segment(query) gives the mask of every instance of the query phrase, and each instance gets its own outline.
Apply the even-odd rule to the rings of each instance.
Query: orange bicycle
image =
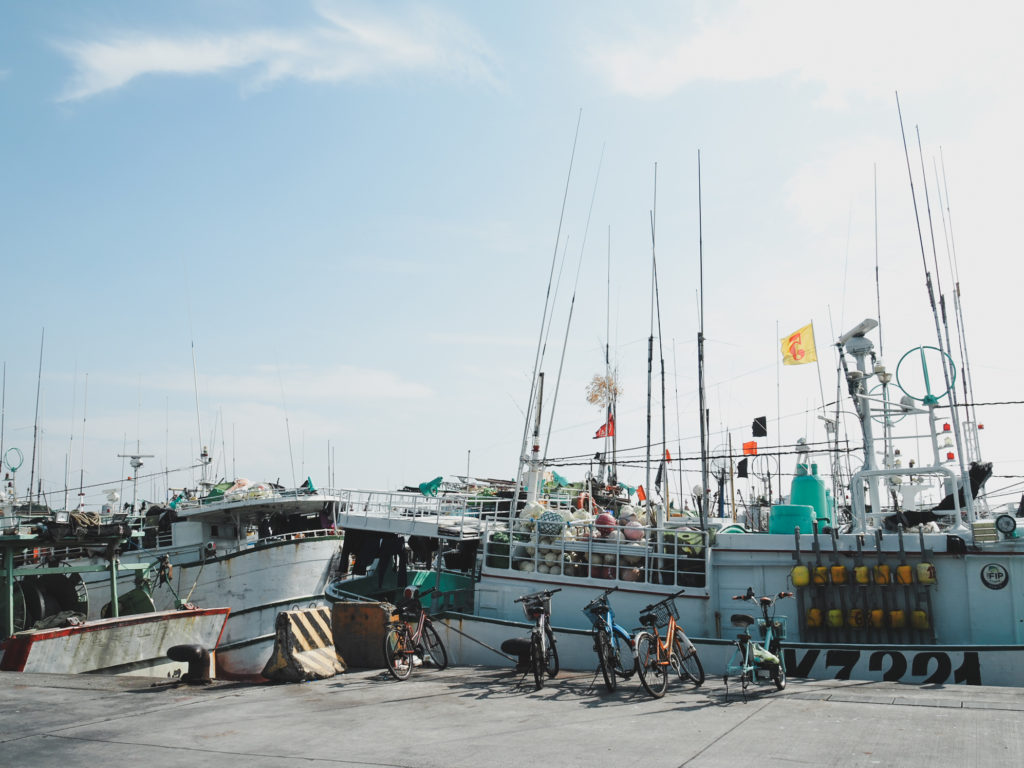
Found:
[[[635,638],[637,668],[641,684],[650,695],[657,699],[665,695],[670,667],[683,680],[692,682],[696,688],[704,683],[705,673],[695,647],[677,622],[678,614],[674,600],[686,591],[682,590],[665,599],[642,609],[640,619],[641,624],[649,628],[638,632]],[[660,626],[665,628],[665,639],[663,643],[659,631]]]

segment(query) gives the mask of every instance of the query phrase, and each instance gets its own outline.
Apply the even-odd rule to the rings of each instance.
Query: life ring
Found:
[[[592,502],[590,494],[585,492],[581,492],[577,498],[577,509],[582,510],[586,508],[588,502]]]

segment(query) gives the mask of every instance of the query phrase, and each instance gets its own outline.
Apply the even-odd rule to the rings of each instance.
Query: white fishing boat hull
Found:
[[[951,684],[1024,686],[1024,646],[874,645],[821,644],[797,642],[787,644],[783,650],[788,676],[792,678],[885,681],[922,685],[946,685]],[[501,644],[507,639],[528,637],[532,625],[523,622],[484,618],[462,614],[447,614],[436,626],[445,628],[444,640],[453,664],[480,666],[500,666],[513,664],[500,652]],[[598,672],[598,663],[590,630],[562,627],[555,621],[554,628],[561,669]],[[722,676],[735,647],[730,639],[689,636],[696,648],[708,678]]]
[[[187,665],[169,660],[166,655],[169,648],[179,645],[198,645],[214,653],[223,634],[229,613],[228,607],[158,612],[91,621],[75,626],[25,631],[16,634],[6,641],[0,663],[0,670],[39,673],[68,674],[90,673],[149,676],[177,676],[187,670]]]

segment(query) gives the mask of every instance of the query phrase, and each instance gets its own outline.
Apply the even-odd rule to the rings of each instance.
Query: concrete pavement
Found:
[[[709,768],[744,766],[885,766],[1024,766],[1024,689],[962,686],[928,687],[849,681],[791,681],[784,693],[763,685],[745,700],[732,689],[727,701],[720,677],[712,677],[697,691],[673,681],[664,699],[650,699],[634,678],[609,695],[598,675],[565,672],[540,691],[511,671],[486,668],[417,669],[407,682],[394,681],[379,671],[357,670],[326,680],[300,684],[262,685],[217,683],[204,687],[177,686],[144,678],[0,674],[0,765],[38,768],[80,766],[177,767],[213,764],[227,768],[314,766],[421,766],[491,768],[506,766],[627,766]]]

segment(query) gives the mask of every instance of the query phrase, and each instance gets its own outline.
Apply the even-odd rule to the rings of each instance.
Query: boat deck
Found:
[[[783,693],[760,689],[745,700],[731,693],[727,702],[719,676],[697,691],[673,683],[664,699],[652,700],[631,680],[609,695],[591,673],[562,674],[537,693],[508,669],[467,667],[416,671],[408,682],[395,682],[378,671],[358,670],[328,680],[292,685],[218,683],[205,687],[176,686],[141,678],[0,674],[0,748],[5,764],[63,768],[68,765],[156,765],[189,768],[212,761],[225,768],[254,768],[308,765],[478,767],[484,754],[488,766],[559,765],[633,765],[711,768],[743,765],[898,766],[930,768],[939,765],[1002,766],[1024,764],[1024,733],[1018,726],[1024,707],[1024,688],[917,686],[847,681],[792,681]]]

